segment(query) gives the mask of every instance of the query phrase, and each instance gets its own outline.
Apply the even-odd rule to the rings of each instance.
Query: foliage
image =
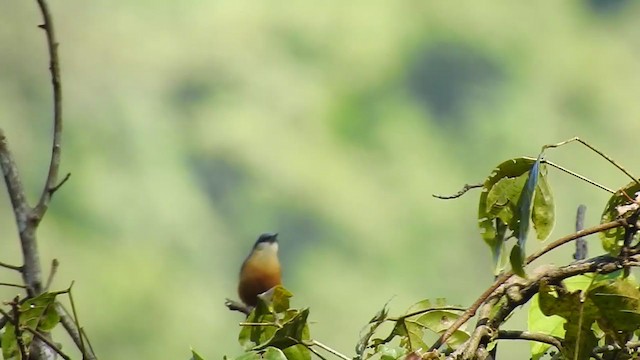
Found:
[[[545,146],[537,158],[520,157],[504,161],[496,167],[482,185],[478,214],[481,235],[491,250],[498,275],[495,283],[468,309],[450,306],[442,298],[436,301],[424,300],[415,303],[400,316],[391,317],[387,303],[376,313],[363,330],[352,357],[343,355],[311,338],[307,321],[310,309],[292,309],[289,305],[290,292],[281,287],[275,288],[270,299],[261,302],[241,325],[239,340],[245,351],[238,359],[309,359],[320,348],[342,359],[364,360],[374,358],[389,360],[396,359],[477,358],[477,351],[490,351],[500,339],[519,338],[532,341],[530,358],[537,360],[548,354],[558,359],[587,359],[598,353],[609,353],[617,359],[637,358],[637,349],[640,344],[640,288],[624,267],[638,263],[640,247],[631,242],[638,230],[637,218],[640,211],[640,206],[632,197],[640,188],[635,181],[614,193],[604,209],[601,225],[583,233],[601,232],[602,246],[609,254],[558,267],[547,265],[532,271],[529,277],[525,271],[529,261],[525,248],[531,222],[539,240],[544,240],[550,235],[555,219],[554,201],[548,179],[547,166],[551,165],[579,178],[585,179],[543,158],[545,150],[576,141],[584,144],[626,173],[622,167],[578,138],[557,144]],[[501,327],[516,308],[530,301],[527,332],[502,332]],[[510,252],[511,272],[501,271],[506,241],[511,238],[518,240]],[[581,233],[559,239],[535,256],[536,258],[581,235]],[[465,330],[465,324],[480,308],[483,315],[473,330]],[[603,189],[607,188],[586,180]]]

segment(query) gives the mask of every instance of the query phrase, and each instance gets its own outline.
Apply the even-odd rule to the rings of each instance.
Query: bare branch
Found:
[[[553,346],[560,351],[562,348],[561,339],[556,337],[540,333],[533,333],[525,331],[505,330],[500,330],[497,335],[496,339],[505,340],[521,340],[534,341],[548,344]]]
[[[460,190],[456,193],[452,195],[442,195],[432,194],[433,197],[444,200],[453,199],[460,197],[470,190],[476,188],[482,187],[485,184],[481,183],[477,183],[479,184],[465,184],[461,190]]]
[[[226,299],[225,303],[224,303],[227,308],[232,311],[236,311],[241,312],[248,316],[251,312],[252,308],[241,303],[234,301],[230,299]]]
[[[40,27],[45,31],[49,54],[50,64],[51,79],[53,91],[53,106],[54,116],[52,151],[48,174],[45,185],[37,205],[34,209],[34,214],[38,221],[41,220],[48,207],[49,202],[53,193],[59,186],[57,178],[60,164],[62,127],[62,95],[58,54],[58,44],[56,40],[55,33],[49,8],[45,0],[36,0],[39,6],[43,17],[43,23]]]

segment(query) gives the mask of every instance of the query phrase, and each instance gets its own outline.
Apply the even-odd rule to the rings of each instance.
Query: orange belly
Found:
[[[281,284],[280,264],[268,264],[270,266],[265,266],[266,264],[257,264],[250,262],[246,262],[241,271],[238,292],[240,298],[246,305],[253,306],[257,306],[257,296],[277,285]]]

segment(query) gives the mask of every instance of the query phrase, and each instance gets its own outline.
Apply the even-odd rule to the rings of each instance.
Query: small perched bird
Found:
[[[278,249],[277,234],[267,233],[260,235],[251,252],[243,262],[240,272],[238,290],[239,297],[246,305],[255,307],[257,303],[257,296],[263,293],[277,285],[281,284],[281,270],[278,255]]]

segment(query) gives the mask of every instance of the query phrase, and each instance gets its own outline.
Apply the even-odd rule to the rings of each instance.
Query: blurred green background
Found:
[[[627,0],[588,0],[520,2],[435,1],[267,2],[221,1],[95,1],[51,1],[59,41],[64,93],[64,136],[62,173],[72,172],[71,180],[57,193],[38,234],[44,269],[54,257],[62,263],[54,285],[62,290],[75,280],[74,292],[80,319],[102,359],[186,359],[191,345],[210,360],[242,352],[236,340],[242,316],[223,307],[225,297],[234,297],[238,268],[259,233],[279,231],[285,284],[295,294],[294,306],[311,306],[312,336],[350,355],[362,327],[390,298],[392,311],[398,313],[419,299],[445,297],[452,304],[469,305],[492,280],[490,256],[476,229],[477,191],[455,201],[436,200],[431,193],[455,193],[463,184],[479,182],[502,160],[521,155],[536,156],[541,145],[580,135],[639,174],[636,158],[640,113],[640,4]],[[45,178],[50,148],[51,100],[46,48],[35,1],[5,0],[0,3],[0,127],[5,130],[32,200],[37,196]],[[550,181],[556,196],[558,220],[552,238],[572,231],[577,204],[588,204],[587,224],[597,223],[608,194],[551,169]],[[586,149],[575,144],[549,153],[550,159],[614,188],[627,183],[625,177]],[[1,261],[19,264],[21,257],[8,197],[0,192]],[[571,260],[571,246],[540,261],[565,263]],[[505,344],[502,351],[525,356],[528,344]],[[1,281],[19,281],[16,275],[0,268]],[[0,288],[2,300],[16,294],[14,289]],[[523,316],[514,317],[513,328],[522,327]],[[590,253],[603,251],[594,241]],[[60,335],[66,350],[73,347]]]

